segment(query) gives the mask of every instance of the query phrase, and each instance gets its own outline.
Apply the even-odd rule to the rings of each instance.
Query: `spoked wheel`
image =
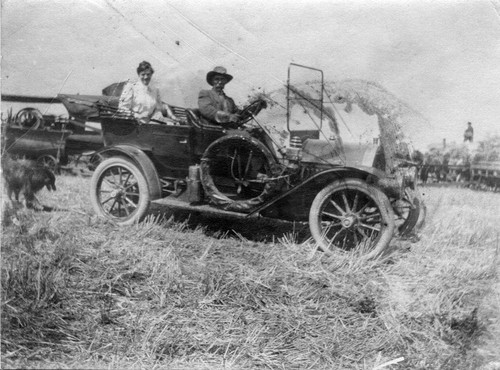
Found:
[[[57,159],[53,156],[51,155],[44,155],[38,158],[37,159],[37,164],[38,164],[43,167],[50,169],[53,173],[58,173],[59,167],[59,163]]]
[[[44,119],[42,113],[38,109],[34,108],[28,108],[30,107],[21,109],[16,115],[15,120],[16,124],[23,128],[30,128],[32,129],[43,128]]]
[[[93,154],[89,154],[90,157],[87,164],[87,168],[91,171],[94,171],[97,167],[104,159],[104,157],[99,153],[95,153]]]
[[[208,147],[201,161],[201,178],[204,189],[212,204],[227,210],[246,212],[261,204],[272,195],[279,185],[279,180],[273,177],[273,167],[277,163],[268,149],[261,143],[250,137],[234,136],[236,137],[223,137]]]
[[[383,192],[359,179],[347,179],[335,181],[318,193],[312,204],[309,216],[309,222],[311,233],[321,250],[328,252],[336,249],[350,252],[362,250],[366,258],[371,258],[380,254],[389,244],[392,238],[395,226],[394,216],[389,199]]]
[[[401,199],[392,200],[391,204],[395,215],[395,220],[398,233],[401,236],[408,236],[414,233],[418,224],[419,219],[421,218],[422,206],[422,199],[418,196],[416,192],[409,188],[405,190],[405,196]]]
[[[103,160],[96,169],[92,177],[91,184],[91,202],[95,212],[99,215],[115,222],[120,225],[129,225],[139,221],[144,217],[148,210],[150,203],[150,195],[146,179],[138,167],[128,159],[117,157]]]

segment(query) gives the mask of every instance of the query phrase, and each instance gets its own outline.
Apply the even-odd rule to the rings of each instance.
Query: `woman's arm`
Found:
[[[169,118],[173,120],[178,120],[178,119],[175,115],[170,107],[167,103],[162,103],[162,111],[163,116]]]
[[[173,120],[178,120],[177,118],[168,104],[163,102],[158,88],[157,90],[157,94],[156,99],[157,103],[156,110],[157,111],[161,112],[163,116],[169,118]]]
[[[132,109],[133,97],[133,90],[132,85],[129,81],[125,86],[123,90],[119,100],[119,104],[118,108],[122,110],[129,111],[133,110]]]

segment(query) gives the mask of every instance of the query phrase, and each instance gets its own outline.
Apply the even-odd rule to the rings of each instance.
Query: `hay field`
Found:
[[[44,204],[57,206],[60,210],[48,213],[13,209],[4,205],[2,216],[2,307],[1,368],[204,369],[463,369],[478,368],[499,359],[494,334],[499,332],[497,312],[499,307],[492,289],[498,278],[500,195],[463,189],[423,188],[428,209],[427,221],[417,242],[394,240],[389,255],[377,261],[362,262],[355,256],[324,256],[308,241],[298,240],[294,232],[301,229],[268,223],[257,227],[268,236],[263,243],[263,232],[247,235],[245,225],[218,219],[206,220],[200,226],[186,219],[163,219],[157,216],[132,227],[120,228],[94,217],[89,201],[89,178],[62,176],[57,179],[58,192],[54,193],[41,192],[39,197]],[[220,231],[209,225],[225,225]]]

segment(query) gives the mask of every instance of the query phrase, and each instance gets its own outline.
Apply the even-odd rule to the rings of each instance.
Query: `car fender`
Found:
[[[270,207],[277,202],[286,198],[295,196],[300,192],[304,192],[305,191],[310,194],[307,190],[309,189],[317,189],[317,193],[328,184],[339,179],[356,178],[365,180],[367,183],[381,187],[383,192],[388,193],[384,183],[392,179],[388,177],[386,173],[373,167],[357,166],[341,166],[332,168],[319,172],[308,178],[296,186],[263,204],[248,215],[248,217],[255,215],[264,210]]]
[[[106,158],[117,155],[125,157],[131,160],[135,164],[137,165],[144,175],[147,181],[150,194],[150,199],[153,200],[161,198],[162,192],[161,183],[156,168],[151,160],[144,151],[133,146],[129,145],[115,145],[117,146],[108,147],[101,150],[94,155]]]

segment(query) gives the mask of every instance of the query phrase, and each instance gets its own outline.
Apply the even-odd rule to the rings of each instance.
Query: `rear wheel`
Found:
[[[389,244],[393,236],[395,225],[394,216],[389,199],[383,192],[359,179],[347,179],[336,181],[326,187],[318,193],[312,204],[309,216],[309,222],[311,233],[321,250],[328,252],[336,249],[351,252],[362,250],[367,258],[375,257],[381,253]]]
[[[104,217],[115,222],[120,225],[129,225],[139,221],[144,217],[148,210],[150,203],[150,196],[147,182],[145,177],[137,166],[128,159],[120,157],[112,157],[101,162],[96,169],[92,177],[91,184],[91,202],[95,211],[99,216]]]

